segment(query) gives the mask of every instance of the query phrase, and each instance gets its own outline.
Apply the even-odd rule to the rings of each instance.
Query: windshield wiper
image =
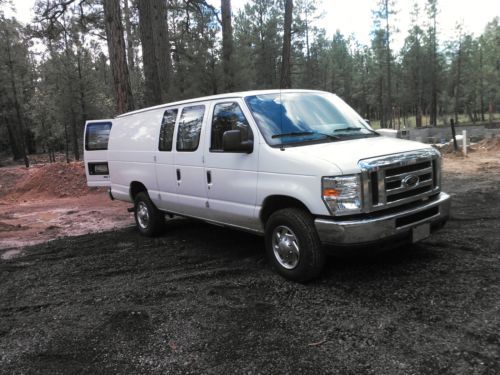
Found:
[[[338,140],[341,138],[339,136],[325,133],[321,133],[317,132],[319,133],[314,133],[317,134],[321,135],[329,139]]]
[[[305,136],[310,135],[320,135],[328,139],[339,140],[340,138],[339,136],[324,133],[308,131],[303,131],[305,132],[294,132],[278,134],[272,136],[272,138],[293,137]]]
[[[272,138],[276,138],[289,137],[297,137],[301,136],[312,135],[316,134],[316,133],[309,131],[306,131],[302,132],[293,132],[278,134],[272,135],[271,139]]]
[[[347,128],[343,128],[335,129],[334,132],[349,131],[357,131],[363,129],[360,127],[345,127]]]

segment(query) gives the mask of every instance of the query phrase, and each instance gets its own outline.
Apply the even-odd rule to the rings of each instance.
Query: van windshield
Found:
[[[285,92],[248,96],[245,100],[253,115],[261,132],[269,145],[295,145],[313,143],[330,142],[358,138],[379,136],[356,112],[343,101],[335,95],[327,93],[311,92]]]

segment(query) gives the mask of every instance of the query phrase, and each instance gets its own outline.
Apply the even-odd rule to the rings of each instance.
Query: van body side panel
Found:
[[[260,134],[242,100],[231,99],[233,100],[220,100],[213,103],[210,110],[210,114],[205,136],[206,141],[205,148],[205,165],[206,173],[210,173],[211,182],[205,181],[209,202],[210,219],[219,222],[260,231],[262,229],[259,221],[254,216],[257,191]],[[213,152],[209,151],[211,140],[211,128],[215,104],[233,102],[238,103],[250,126],[254,139],[254,148],[252,153],[224,152]]]
[[[133,181],[141,182],[147,189],[150,196],[153,199],[156,187],[155,168],[152,152],[136,151],[110,151],[109,154],[110,161],[111,181],[112,193],[115,198],[123,200],[131,201],[130,194],[130,186]]]
[[[85,125],[84,136],[84,163],[87,180],[87,185],[91,187],[96,187],[101,186],[106,187],[110,187],[110,177],[108,161],[108,149],[110,133],[112,129],[114,120],[108,119],[99,120],[87,121]]]
[[[157,196],[157,184],[154,158],[161,118],[161,110],[157,110],[135,115],[129,116],[117,119],[111,132],[108,153],[111,181],[111,188],[113,196],[119,199],[131,201],[130,192],[130,186],[132,182],[137,181],[145,186],[154,203]]]

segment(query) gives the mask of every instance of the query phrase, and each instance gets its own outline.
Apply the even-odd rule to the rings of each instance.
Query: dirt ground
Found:
[[[15,166],[0,168],[0,257],[6,259],[18,254],[24,246],[37,244],[61,237],[94,233],[133,225],[133,216],[125,210],[132,205],[125,202],[111,201],[105,189],[87,188],[83,163],[70,163],[60,162],[52,164],[36,164],[28,169],[21,166]]]
[[[420,244],[375,256],[364,252],[330,259],[321,278],[305,285],[289,282],[272,272],[264,258],[262,238],[184,219],[169,220],[164,235],[154,239],[141,237],[124,219],[122,228],[89,235],[66,237],[25,248],[20,255],[0,260],[0,372],[11,374],[225,374],[229,373],[254,374],[500,374],[500,150],[479,148],[467,158],[446,153],[444,164],[444,188],[453,198],[452,215],[446,227]],[[82,211],[79,222],[112,214],[99,209],[99,213]],[[75,200],[89,205],[104,194],[91,192]],[[13,224],[4,217],[6,204],[0,205],[2,223]],[[66,212],[64,218],[79,215]]]

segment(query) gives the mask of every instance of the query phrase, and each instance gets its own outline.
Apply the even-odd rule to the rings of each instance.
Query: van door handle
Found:
[[[207,183],[210,184],[212,183],[212,180],[211,171],[207,171]]]
[[[181,173],[180,169],[176,169],[177,182],[178,181],[182,180],[181,179]]]

